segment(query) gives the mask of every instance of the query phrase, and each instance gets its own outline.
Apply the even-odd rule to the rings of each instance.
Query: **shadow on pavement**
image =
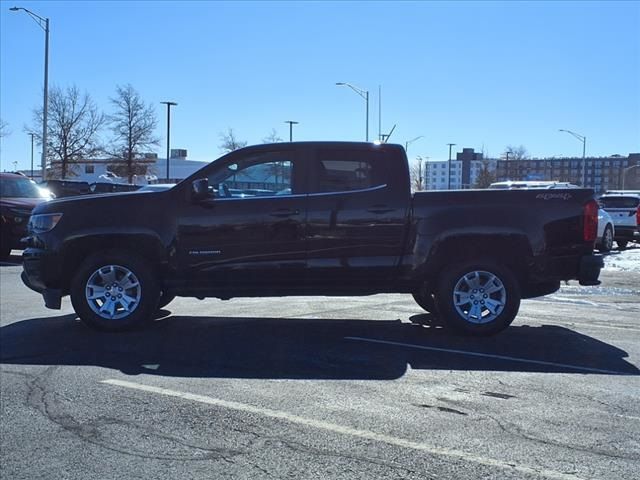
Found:
[[[170,316],[168,311],[162,311],[166,316],[144,330],[119,334],[100,333],[89,329],[72,315],[37,318],[16,322],[0,328],[1,364],[95,366],[116,369],[130,376],[143,373],[177,377],[294,379],[395,379],[403,376],[407,368],[433,370],[543,372],[638,375],[638,368],[624,360],[628,356],[625,351],[596,339],[559,326],[512,326],[500,335],[483,338],[470,338],[455,336],[444,329],[429,325],[429,314],[416,316],[411,319],[423,325],[404,323],[399,320],[377,321],[361,320],[199,317],[189,316]],[[393,342],[418,346],[414,347],[375,342]]]

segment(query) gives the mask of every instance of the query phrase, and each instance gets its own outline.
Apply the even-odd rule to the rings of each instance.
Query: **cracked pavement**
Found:
[[[165,309],[150,329],[126,334],[97,334],[76,320],[67,298],[60,312],[45,309],[39,296],[22,285],[19,266],[0,266],[0,477],[18,479],[232,479],[494,479],[550,478],[567,479],[633,479],[640,469],[640,271],[618,268],[623,261],[640,257],[640,247],[612,254],[617,270],[604,270],[602,287],[581,287],[573,282],[547,298],[523,301],[520,314],[508,332],[487,339],[459,338],[434,325],[407,294],[352,298],[302,297],[298,298],[213,300],[177,299]]]

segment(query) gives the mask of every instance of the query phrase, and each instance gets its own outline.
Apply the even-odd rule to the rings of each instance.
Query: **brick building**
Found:
[[[598,192],[602,192],[612,189],[622,189],[624,184],[625,189],[640,189],[640,153],[631,153],[627,156],[616,155],[608,157],[588,157],[584,159],[580,158],[563,158],[512,160],[497,160],[496,181],[517,180],[542,181],[546,180],[551,181],[571,182],[577,185],[582,185],[584,176],[584,185]]]

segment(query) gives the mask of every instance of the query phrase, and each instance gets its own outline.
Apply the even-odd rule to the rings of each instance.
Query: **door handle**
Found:
[[[270,216],[284,218],[292,216],[299,215],[300,211],[297,209],[294,210],[290,209],[279,209],[274,211],[273,211],[269,214]]]
[[[394,209],[389,207],[386,205],[375,205],[367,209],[368,212],[376,214],[383,214],[388,213],[394,210]]]

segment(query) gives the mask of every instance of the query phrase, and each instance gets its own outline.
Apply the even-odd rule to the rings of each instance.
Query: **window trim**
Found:
[[[348,190],[344,191],[328,192],[320,192],[308,193],[307,195],[311,197],[331,195],[342,195],[347,194],[368,192],[385,189],[389,184],[382,184],[371,187],[368,187],[364,189]]]

